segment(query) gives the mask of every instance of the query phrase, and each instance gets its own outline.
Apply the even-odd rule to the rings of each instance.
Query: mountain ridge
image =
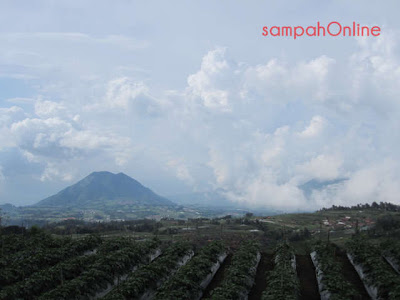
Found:
[[[57,193],[44,199],[33,205],[35,207],[65,207],[88,208],[94,205],[108,206],[113,204],[117,205],[119,203],[126,204],[150,206],[154,205],[161,206],[175,206],[173,202],[157,194],[150,189],[144,186],[136,180],[121,172],[116,174],[106,171],[94,172],[70,186],[69,186]]]

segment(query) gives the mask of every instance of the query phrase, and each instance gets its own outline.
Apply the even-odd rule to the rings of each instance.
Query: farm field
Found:
[[[317,238],[291,242],[285,237],[270,241],[259,234],[239,232],[205,238],[195,234],[169,239],[152,236],[83,235],[78,237],[54,235],[40,229],[34,228],[18,233],[1,235],[0,299],[191,299],[369,299],[400,299],[399,251],[400,243],[395,239],[372,239],[361,233],[355,234],[340,245],[334,242]]]

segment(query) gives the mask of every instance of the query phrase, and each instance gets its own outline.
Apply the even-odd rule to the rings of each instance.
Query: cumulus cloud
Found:
[[[65,135],[73,130],[73,125],[65,121],[58,118],[41,119],[35,118],[34,119],[28,118],[21,121],[13,123],[11,127],[11,132],[18,147],[34,155],[38,155],[52,157],[68,157],[72,155],[72,149],[63,148],[61,144]]]
[[[72,180],[74,172],[72,165],[68,166],[69,163],[87,159],[89,157],[101,155],[113,159],[118,166],[122,166],[126,163],[130,156],[131,143],[129,137],[123,137],[111,132],[100,132],[88,128],[84,128],[77,122],[78,118],[76,116],[72,119],[65,119],[58,117],[54,117],[46,118],[47,114],[55,114],[59,111],[52,106],[50,102],[48,110],[44,109],[44,113],[42,107],[38,115],[44,118],[26,118],[20,121],[13,122],[8,129],[13,139],[14,145],[21,150],[25,157],[30,161],[36,163],[40,163],[44,165],[43,173],[39,176],[42,181],[53,179],[61,179],[65,181]],[[35,105],[35,111],[37,111],[38,105]],[[39,105],[43,104],[38,100]]]
[[[250,66],[245,69],[244,80],[241,94],[244,98],[249,97],[255,97],[264,99],[264,101],[285,103],[297,100],[300,97],[304,97],[303,101],[325,101],[329,96],[329,72],[336,61],[332,58],[323,55],[315,59],[308,61],[301,61],[293,65],[289,65],[284,61],[280,61],[276,59],[272,59],[267,63],[262,65],[258,65],[254,67]]]
[[[325,120],[323,117],[317,115],[312,118],[309,125],[301,132],[299,134],[300,137],[309,138],[317,136],[322,132],[325,126],[326,121]]]
[[[23,110],[21,107],[15,106],[11,106],[13,107],[5,108],[0,108],[0,125],[3,126],[7,125],[18,119],[22,118],[25,115]]]
[[[187,84],[182,88],[172,90],[157,90],[153,84],[139,78],[118,73],[84,80],[87,87],[80,85],[75,89],[68,83],[54,82],[54,86],[41,88],[38,96],[29,101],[11,101],[21,106],[0,107],[0,147],[21,151],[30,163],[40,165],[41,172],[37,175],[42,181],[75,179],[85,171],[99,168],[151,174],[147,178],[165,176],[160,181],[170,177],[194,189],[220,189],[230,200],[259,207],[289,210],[312,209],[333,204],[346,204],[375,201],[392,201],[397,203],[400,151],[398,90],[400,67],[395,37],[384,37],[373,40],[359,40],[356,50],[346,60],[320,55],[307,60],[291,61],[271,57],[258,64],[239,62],[229,56],[229,48],[216,47],[205,53],[199,69],[187,77]],[[132,41],[102,38],[98,40],[78,35],[72,35],[65,38],[76,43],[116,46]],[[305,194],[301,187],[312,179],[318,181],[322,187]],[[42,39],[57,39],[56,36],[38,35]],[[16,42],[25,37],[15,36]],[[154,171],[162,169],[165,174]]]
[[[318,206],[329,206],[333,204],[348,205],[354,205],[360,203],[370,203],[374,201],[379,202],[381,201],[386,202],[399,203],[398,196],[400,191],[399,168],[399,163],[390,159],[386,159],[363,167],[350,174],[349,179],[344,181],[313,192],[312,198]]]
[[[55,180],[70,181],[74,178],[73,174],[68,171],[66,172],[65,168],[61,170],[59,165],[55,165],[52,163],[48,163],[45,168],[43,172],[40,176],[40,180],[43,181]]]
[[[7,148],[12,147],[15,145],[13,139],[11,138],[10,125],[17,121],[22,119],[26,117],[26,115],[22,108],[17,106],[11,106],[13,107],[5,108],[0,108],[0,151],[3,149]]]
[[[120,142],[123,146],[127,145],[121,140],[115,139],[113,136],[99,135],[92,131],[78,128],[74,123],[56,118],[50,118],[48,119],[26,119],[20,122],[14,123],[11,128],[12,132],[17,139],[18,145],[25,148],[30,151],[48,155],[51,153],[64,154],[68,156],[67,151],[63,151],[62,149],[82,149],[93,150],[100,149]]]
[[[222,111],[230,111],[229,96],[228,90],[232,84],[231,80],[233,75],[229,64],[225,58],[225,48],[219,47],[207,53],[203,58],[200,70],[196,73],[188,77],[188,89],[190,94],[194,97],[199,97],[205,107]]]
[[[35,103],[35,113],[37,116],[45,118],[46,117],[57,116],[61,114],[65,109],[65,107],[63,104],[52,101],[50,101],[38,99]]]
[[[130,113],[134,113],[141,117],[155,117],[162,113],[168,104],[165,100],[154,97],[147,86],[142,82],[137,82],[128,77],[122,77],[120,78],[112,79],[107,84],[106,94],[103,101],[100,101],[93,106],[88,108],[90,109],[94,108],[101,111],[112,109],[118,109]]]
[[[339,158],[334,156],[321,154],[302,164],[297,167],[299,173],[308,177],[312,179],[316,179],[322,181],[326,181],[335,179],[339,178],[340,172],[340,168],[342,164],[342,160]]]
[[[291,66],[274,58],[264,65],[242,67],[234,63],[229,64],[227,59],[221,56],[220,50],[217,63],[209,58],[207,62],[214,62],[217,66],[208,68],[218,73],[229,69],[232,82],[236,80],[241,83],[228,89],[223,85],[213,82],[213,90],[223,89],[229,97],[228,101],[231,115],[243,117],[243,110],[247,112],[245,120],[235,121],[231,119],[215,122],[214,126],[222,126],[231,133],[232,139],[223,137],[224,142],[216,142],[212,139],[207,140],[210,146],[208,166],[212,169],[215,179],[215,186],[228,191],[229,197],[234,200],[268,207],[315,208],[326,204],[341,203],[342,199],[353,197],[351,203],[389,199],[397,203],[396,198],[387,196],[395,191],[395,176],[384,176],[378,179],[379,168],[368,169],[368,181],[375,181],[370,187],[374,190],[365,189],[361,196],[350,192],[362,190],[363,175],[365,166],[375,160],[377,165],[385,158],[387,141],[379,140],[377,136],[389,131],[387,125],[394,126],[390,121],[385,121],[380,115],[373,112],[377,99],[372,99],[384,86],[375,84],[373,93],[361,99],[354,91],[354,82],[343,83],[340,98],[348,99],[347,111],[354,118],[352,123],[336,113],[344,108],[336,91],[335,81],[344,82],[332,67],[338,62],[324,55],[308,62],[301,62]],[[263,129],[263,125],[279,124],[279,117],[287,112],[281,109],[281,103],[298,103],[300,96],[300,101],[308,110],[317,112],[302,130],[298,124],[305,123],[304,115],[299,114],[292,117],[284,127],[272,127],[275,132],[269,133]],[[330,184],[325,188],[313,191],[313,196],[308,199],[299,187],[310,179],[323,182],[345,178],[349,178],[340,184]],[[377,76],[377,68],[367,69],[364,64],[371,64],[371,53],[367,51],[366,59],[357,62],[357,68],[354,64],[339,66],[353,73],[365,72],[364,77]],[[275,120],[258,120],[260,106],[278,114]],[[389,67],[376,82],[387,76],[386,71],[394,73],[390,76],[394,79],[399,65],[392,57]],[[369,127],[372,118],[381,123],[381,128],[372,131]],[[398,116],[398,112],[379,107],[392,117]],[[385,99],[396,106],[396,98],[392,96]],[[368,110],[358,111],[361,100]],[[254,106],[248,100],[259,100]],[[369,85],[363,81],[363,91]],[[248,104],[245,108],[239,101],[243,101]],[[377,187],[384,186],[388,193]],[[268,105],[263,106],[261,101],[267,101]],[[398,144],[391,143],[392,147],[398,148]],[[239,97],[234,93],[240,88]],[[244,127],[247,131],[242,133]]]

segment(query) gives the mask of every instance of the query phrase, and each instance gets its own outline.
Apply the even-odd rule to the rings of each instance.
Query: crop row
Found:
[[[267,289],[263,292],[262,297],[263,300],[293,300],[298,299],[299,295],[299,283],[296,272],[296,262],[294,252],[292,248],[286,243],[281,243],[276,248],[274,257],[275,265],[273,269],[267,276]]]
[[[96,259],[96,255],[86,255],[84,256],[80,256],[67,260],[49,268],[41,270],[24,280],[12,285],[5,287],[0,293],[0,299],[8,300],[19,299],[33,299],[43,293],[55,288],[66,280],[70,280],[78,276],[90,267],[90,265],[94,263]]]
[[[61,247],[71,240],[68,238],[55,238],[49,234],[44,232],[38,232],[34,234],[1,234],[0,243],[1,255],[0,264],[2,267],[4,260],[8,259],[9,256],[13,256],[18,255],[19,252],[22,253],[27,250],[30,251],[35,248],[57,248]]]
[[[8,260],[7,264],[1,268],[0,275],[0,285],[3,287],[17,282],[23,280],[39,270],[48,267],[52,266],[67,259],[81,255],[86,251],[91,250],[98,246],[101,242],[100,238],[94,236],[90,236],[81,240],[69,240],[69,242],[58,248],[44,248],[40,246],[31,247],[33,249],[20,252],[13,256],[13,261]]]
[[[226,250],[225,245],[221,242],[215,241],[202,248],[197,255],[194,256],[186,265],[182,266],[176,274],[165,282],[158,290],[155,299],[162,300],[174,300],[178,299],[183,300],[187,299],[192,300],[199,299],[201,296],[204,289],[212,278],[219,266],[221,261],[226,257]]]
[[[358,296],[352,285],[343,277],[343,267],[335,257],[337,248],[332,244],[319,241],[314,246],[314,252],[311,253],[311,257],[315,266],[319,289],[321,295],[321,299],[343,300],[354,299]]]
[[[79,299],[93,297],[97,293],[105,289],[110,286],[114,285],[115,280],[128,273],[134,268],[143,263],[148,263],[152,254],[156,250],[159,245],[158,241],[153,240],[145,242],[137,243],[132,242],[130,245],[110,253],[103,252],[97,254],[98,257],[89,269],[85,270],[81,275],[58,286],[54,289],[40,296],[38,299]]]
[[[38,252],[42,252],[48,250],[58,250],[70,244],[73,241],[69,238],[54,238],[47,234],[39,234],[33,236],[24,238],[20,236],[16,237],[12,236],[12,237],[5,235],[1,236],[3,249],[1,249],[0,264],[0,268],[4,268],[33,255]]]
[[[260,245],[254,241],[250,241],[241,245],[241,246],[234,255],[232,259],[232,262],[228,269],[221,285],[214,290],[211,296],[211,299],[216,300],[243,299],[247,299],[247,296],[254,283],[254,278],[256,274],[257,268],[260,258]]]
[[[400,242],[397,240],[390,239],[392,240],[387,240],[381,243],[381,248],[383,252],[384,257],[392,266],[396,271],[396,272],[400,274],[400,250],[399,252],[400,246]]]
[[[349,259],[354,265],[360,276],[363,280],[371,297],[385,299],[400,299],[400,278],[383,259],[380,250],[375,246],[360,238],[354,238],[347,243],[347,247],[349,252]]]
[[[80,275],[86,270],[90,269],[92,264],[106,254],[111,253],[125,247],[132,245],[132,241],[125,238],[114,238],[109,240],[105,240],[100,246],[93,251],[92,255],[84,255],[67,259],[51,267],[42,269],[39,271],[34,273],[29,277],[12,285],[5,287],[0,293],[0,299],[32,299],[50,290],[54,289],[59,285]]]
[[[140,267],[135,271],[131,273],[129,277],[121,284],[115,288],[103,298],[108,300],[127,299],[135,299],[146,293],[148,295],[153,294],[158,287],[169,277],[175,273],[177,269],[189,259],[193,254],[192,246],[187,243],[178,242],[178,243],[172,245],[163,252],[163,254],[151,263]]]

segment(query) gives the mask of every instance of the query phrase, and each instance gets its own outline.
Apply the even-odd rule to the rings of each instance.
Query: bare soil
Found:
[[[297,273],[300,283],[300,287],[301,299],[306,300],[320,300],[320,294],[319,294],[317,281],[315,273],[315,269],[311,259],[310,255],[296,255],[296,261]]]
[[[273,261],[273,254],[261,253],[261,257],[257,270],[255,281],[255,283],[252,288],[249,294],[249,300],[261,300],[262,294],[265,289],[266,289],[267,279],[267,272],[273,269],[274,266]]]

